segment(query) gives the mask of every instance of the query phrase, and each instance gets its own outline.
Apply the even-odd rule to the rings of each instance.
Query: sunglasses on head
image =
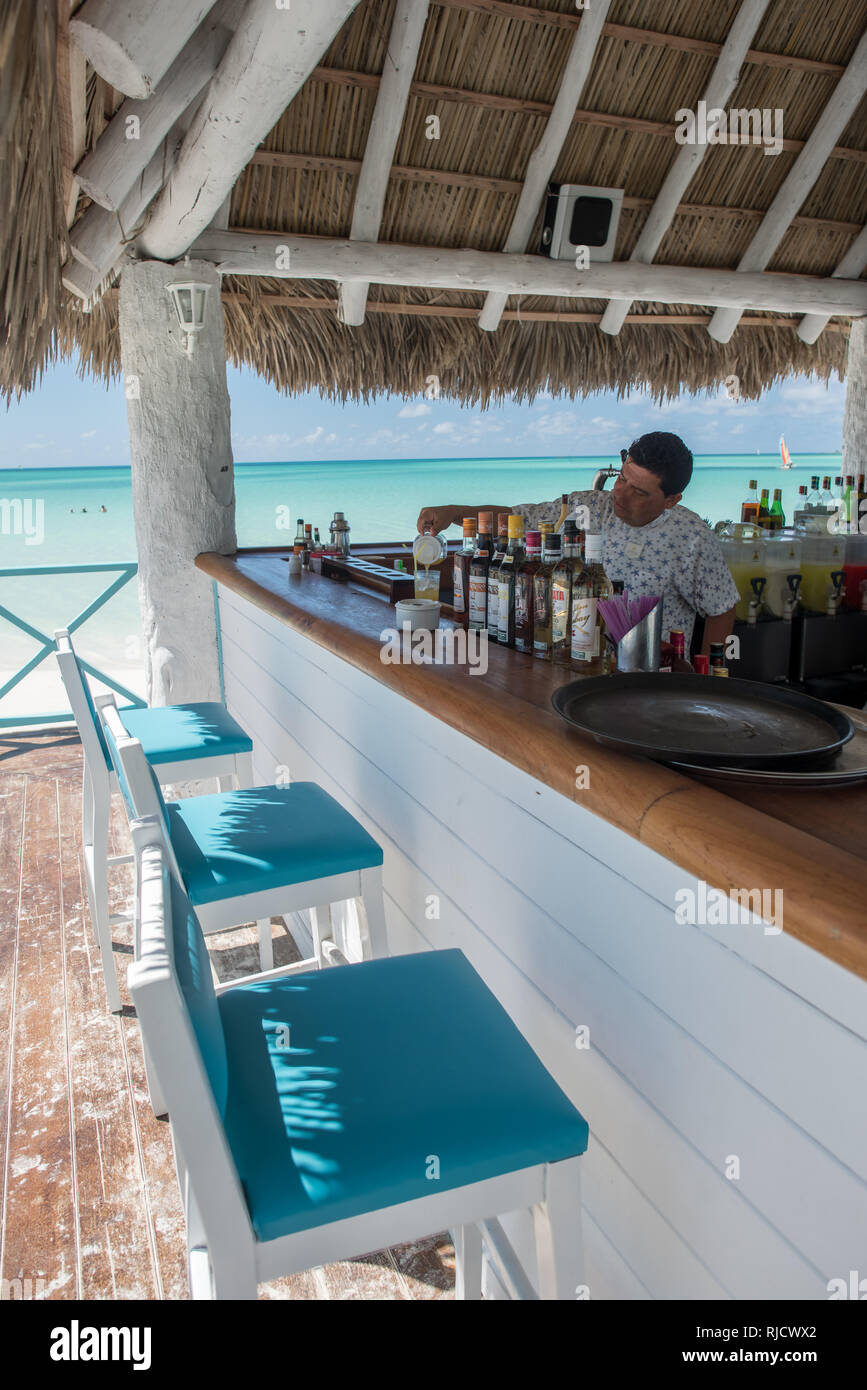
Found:
[[[621,464],[625,464],[626,461],[629,455],[628,449],[620,449]]]

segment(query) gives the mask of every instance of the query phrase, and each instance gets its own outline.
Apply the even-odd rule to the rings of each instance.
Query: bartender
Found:
[[[663,595],[662,627],[665,637],[673,629],[683,629],[688,654],[696,617],[704,618],[702,650],[707,655],[711,643],[723,641],[732,633],[738,593],[717,539],[699,515],[679,504],[692,475],[693,456],[682,440],[670,432],[651,432],[640,437],[621,456],[623,465],[611,491],[574,491],[569,498],[570,513],[585,532],[603,535],[603,566],[610,581],[621,580],[632,595]],[[560,500],[533,504],[429,507],[422,510],[417,521],[419,532],[427,522],[438,532],[482,511],[521,514],[526,531],[537,529],[542,521],[556,522],[560,512]]]

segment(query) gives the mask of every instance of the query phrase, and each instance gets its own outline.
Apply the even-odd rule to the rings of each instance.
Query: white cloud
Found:
[[[99,432],[95,429],[84,432],[79,435],[81,439],[88,439],[93,437]]]
[[[313,431],[302,437],[300,443],[311,444],[316,443],[325,433],[324,427],[320,425],[316,427]]]
[[[547,439],[569,435],[577,435],[580,429],[580,421],[574,412],[562,410],[543,413],[538,419],[531,421],[527,428],[527,433],[540,435]]]
[[[423,401],[415,403],[409,403],[402,408],[398,414],[398,418],[404,418],[408,419],[419,418],[431,413],[432,407]]]
[[[451,422],[443,422],[433,427],[433,434],[446,435],[453,434],[455,431],[455,425]]]

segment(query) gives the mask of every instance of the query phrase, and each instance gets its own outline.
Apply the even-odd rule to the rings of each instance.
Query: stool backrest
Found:
[[[172,848],[167,810],[159,782],[143,751],[140,741],[128,734],[122,723],[113,695],[104,695],[97,700],[105,740],[131,825],[134,819],[154,818],[160,826],[164,849],[175,876],[181,877]]]
[[[140,954],[129,970],[128,981],[148,1054],[171,1117],[173,1135],[206,1231],[235,1232],[249,1241],[252,1237],[247,1207],[223,1125],[227,1099],[226,1046],[204,938],[192,906],[166,854],[159,822],[150,817],[132,822],[140,922]]]
[[[111,766],[110,755],[86,676],[80,661],[74,650],[68,631],[64,629],[55,630],[56,656],[61,675],[80,736],[85,757],[92,775],[99,775],[103,768],[107,774]]]

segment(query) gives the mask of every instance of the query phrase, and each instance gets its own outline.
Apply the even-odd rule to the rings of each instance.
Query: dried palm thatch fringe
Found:
[[[0,390],[7,398],[32,388],[54,351],[54,337],[61,297],[61,266],[66,254],[67,238],[63,204],[63,177],[56,95],[57,0],[2,0],[0,7],[0,184],[5,204],[0,221]]]

